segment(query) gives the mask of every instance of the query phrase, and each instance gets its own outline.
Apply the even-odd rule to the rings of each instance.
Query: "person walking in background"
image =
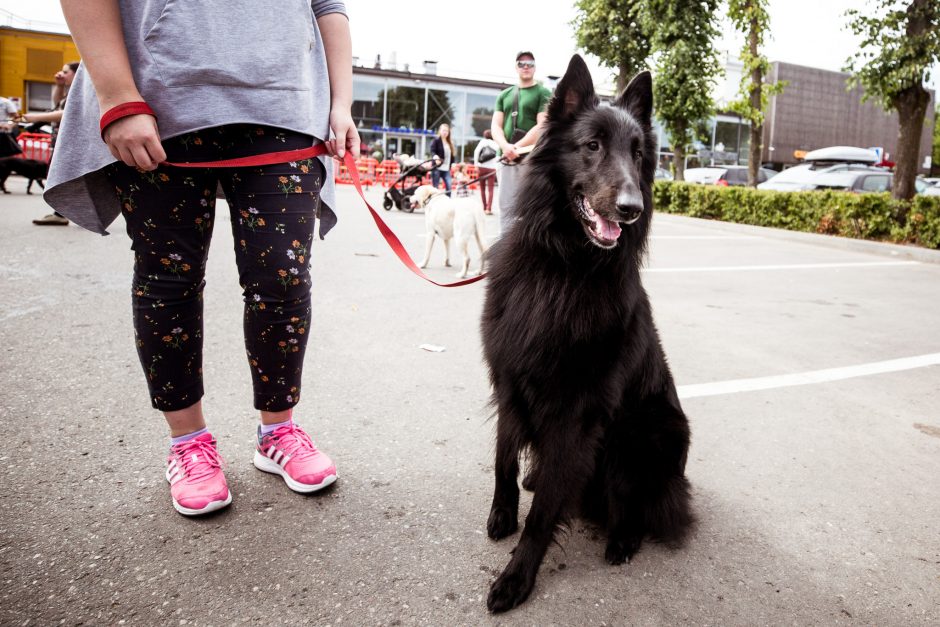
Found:
[[[515,219],[515,197],[521,172],[518,166],[521,155],[518,150],[535,144],[541,133],[541,128],[547,118],[546,108],[552,95],[551,91],[535,80],[535,60],[532,51],[521,51],[516,56],[516,70],[519,80],[517,85],[503,90],[497,98],[491,127],[492,135],[502,152],[502,161],[498,167],[499,185],[500,233],[505,232]]]
[[[51,111],[42,113],[26,113],[19,117],[19,121],[34,124],[50,124],[52,128],[50,143],[50,156],[54,155],[60,124],[63,116],[68,94],[80,64],[79,62],[72,62],[63,66],[61,70],[54,75],[55,84],[52,93],[52,99],[54,106]],[[69,220],[57,211],[40,218],[32,220],[34,224],[44,226],[68,226]]]
[[[496,168],[498,160],[499,146],[492,138],[492,133],[489,128],[483,131],[483,139],[479,142],[474,151],[474,163],[478,169],[478,173],[481,197],[485,214],[491,214],[494,197],[496,180]]]
[[[244,306],[244,338],[254,393],[254,407],[261,412],[253,463],[258,469],[280,475],[290,489],[308,494],[336,481],[336,466],[293,419],[292,411],[300,399],[303,361],[313,322],[310,303],[310,256],[316,218],[321,238],[335,224],[332,167],[327,158],[251,167],[180,169],[163,162],[203,162],[306,148],[322,140],[331,156],[358,155],[360,139],[351,115],[352,75],[350,31],[343,2],[335,0],[285,2],[277,12],[254,0],[157,4],[125,0],[62,0],[63,10],[83,60],[71,91],[44,199],[79,225],[101,234],[121,212],[135,255],[132,295],[136,344],[154,408],[163,412],[171,437],[165,472],[174,509],[185,515],[203,514],[227,506],[232,500],[215,440],[207,429],[202,404],[203,287],[218,185],[222,186],[229,205]],[[215,35],[207,38],[204,26],[211,26]]]
[[[454,160],[455,150],[451,139],[450,126],[446,123],[440,125],[437,137],[431,142],[430,149],[435,158],[435,168],[431,171],[432,177],[432,183],[435,188],[438,188],[440,181],[444,181],[446,192],[449,197],[451,193],[452,182],[450,169]]]

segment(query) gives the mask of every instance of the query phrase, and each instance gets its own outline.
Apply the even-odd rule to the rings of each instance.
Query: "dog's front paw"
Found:
[[[508,567],[492,585],[487,600],[487,607],[490,612],[495,613],[505,612],[519,605],[526,600],[534,586],[534,577],[526,577],[523,573],[511,571]]]
[[[458,272],[456,275],[456,277],[462,279],[467,277],[467,273],[465,272]]]
[[[445,264],[444,262],[445,267],[452,267],[452,265],[449,260],[445,260]]]
[[[487,523],[487,531],[490,538],[495,540],[499,540],[515,533],[518,528],[518,512],[510,508],[493,506],[491,510]]]
[[[612,565],[617,565],[629,562],[638,551],[642,543],[642,536],[631,535],[624,537],[611,537],[607,544],[605,552],[605,560]]]

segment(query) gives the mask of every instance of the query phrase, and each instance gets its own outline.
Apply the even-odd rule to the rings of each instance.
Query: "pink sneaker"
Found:
[[[259,430],[259,442],[253,460],[254,466],[263,471],[280,475],[293,491],[301,493],[310,493],[321,489],[335,482],[337,478],[336,467],[329,457],[318,450],[308,435],[298,426],[292,422],[262,437]]]
[[[216,442],[210,433],[206,433],[188,441],[172,446],[167,461],[166,479],[169,483],[174,508],[181,514],[189,516],[203,514],[223,508],[231,503],[232,497],[221,467],[222,460],[216,448]]]

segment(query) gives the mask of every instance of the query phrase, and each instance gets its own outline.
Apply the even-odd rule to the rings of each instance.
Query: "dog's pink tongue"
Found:
[[[621,226],[616,222],[610,221],[599,215],[597,217],[597,231],[601,238],[610,241],[614,241],[618,239],[621,233]]]

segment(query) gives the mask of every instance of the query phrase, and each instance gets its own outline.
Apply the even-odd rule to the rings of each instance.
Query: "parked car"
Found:
[[[867,193],[890,192],[893,184],[893,173],[873,167],[870,171],[862,171],[850,170],[819,174],[816,178],[814,189],[819,190],[831,189],[847,191],[857,193]],[[917,193],[923,193],[930,187],[926,184],[919,180],[915,180],[915,189]]]
[[[674,178],[671,172],[664,168],[658,167],[655,172],[655,180],[659,180],[672,181]]]
[[[743,186],[748,184],[748,167],[739,165],[728,165],[697,168],[691,168],[685,171],[685,180],[692,183],[711,184],[722,186]],[[761,167],[758,171],[758,183],[765,182],[776,175],[775,171]]]
[[[813,161],[799,164],[783,171],[768,181],[758,185],[758,189],[782,191],[801,191],[814,189],[817,185],[816,181],[819,176],[842,172],[873,172],[886,173],[885,169],[858,163],[840,163],[834,164],[827,162],[817,162]]]

